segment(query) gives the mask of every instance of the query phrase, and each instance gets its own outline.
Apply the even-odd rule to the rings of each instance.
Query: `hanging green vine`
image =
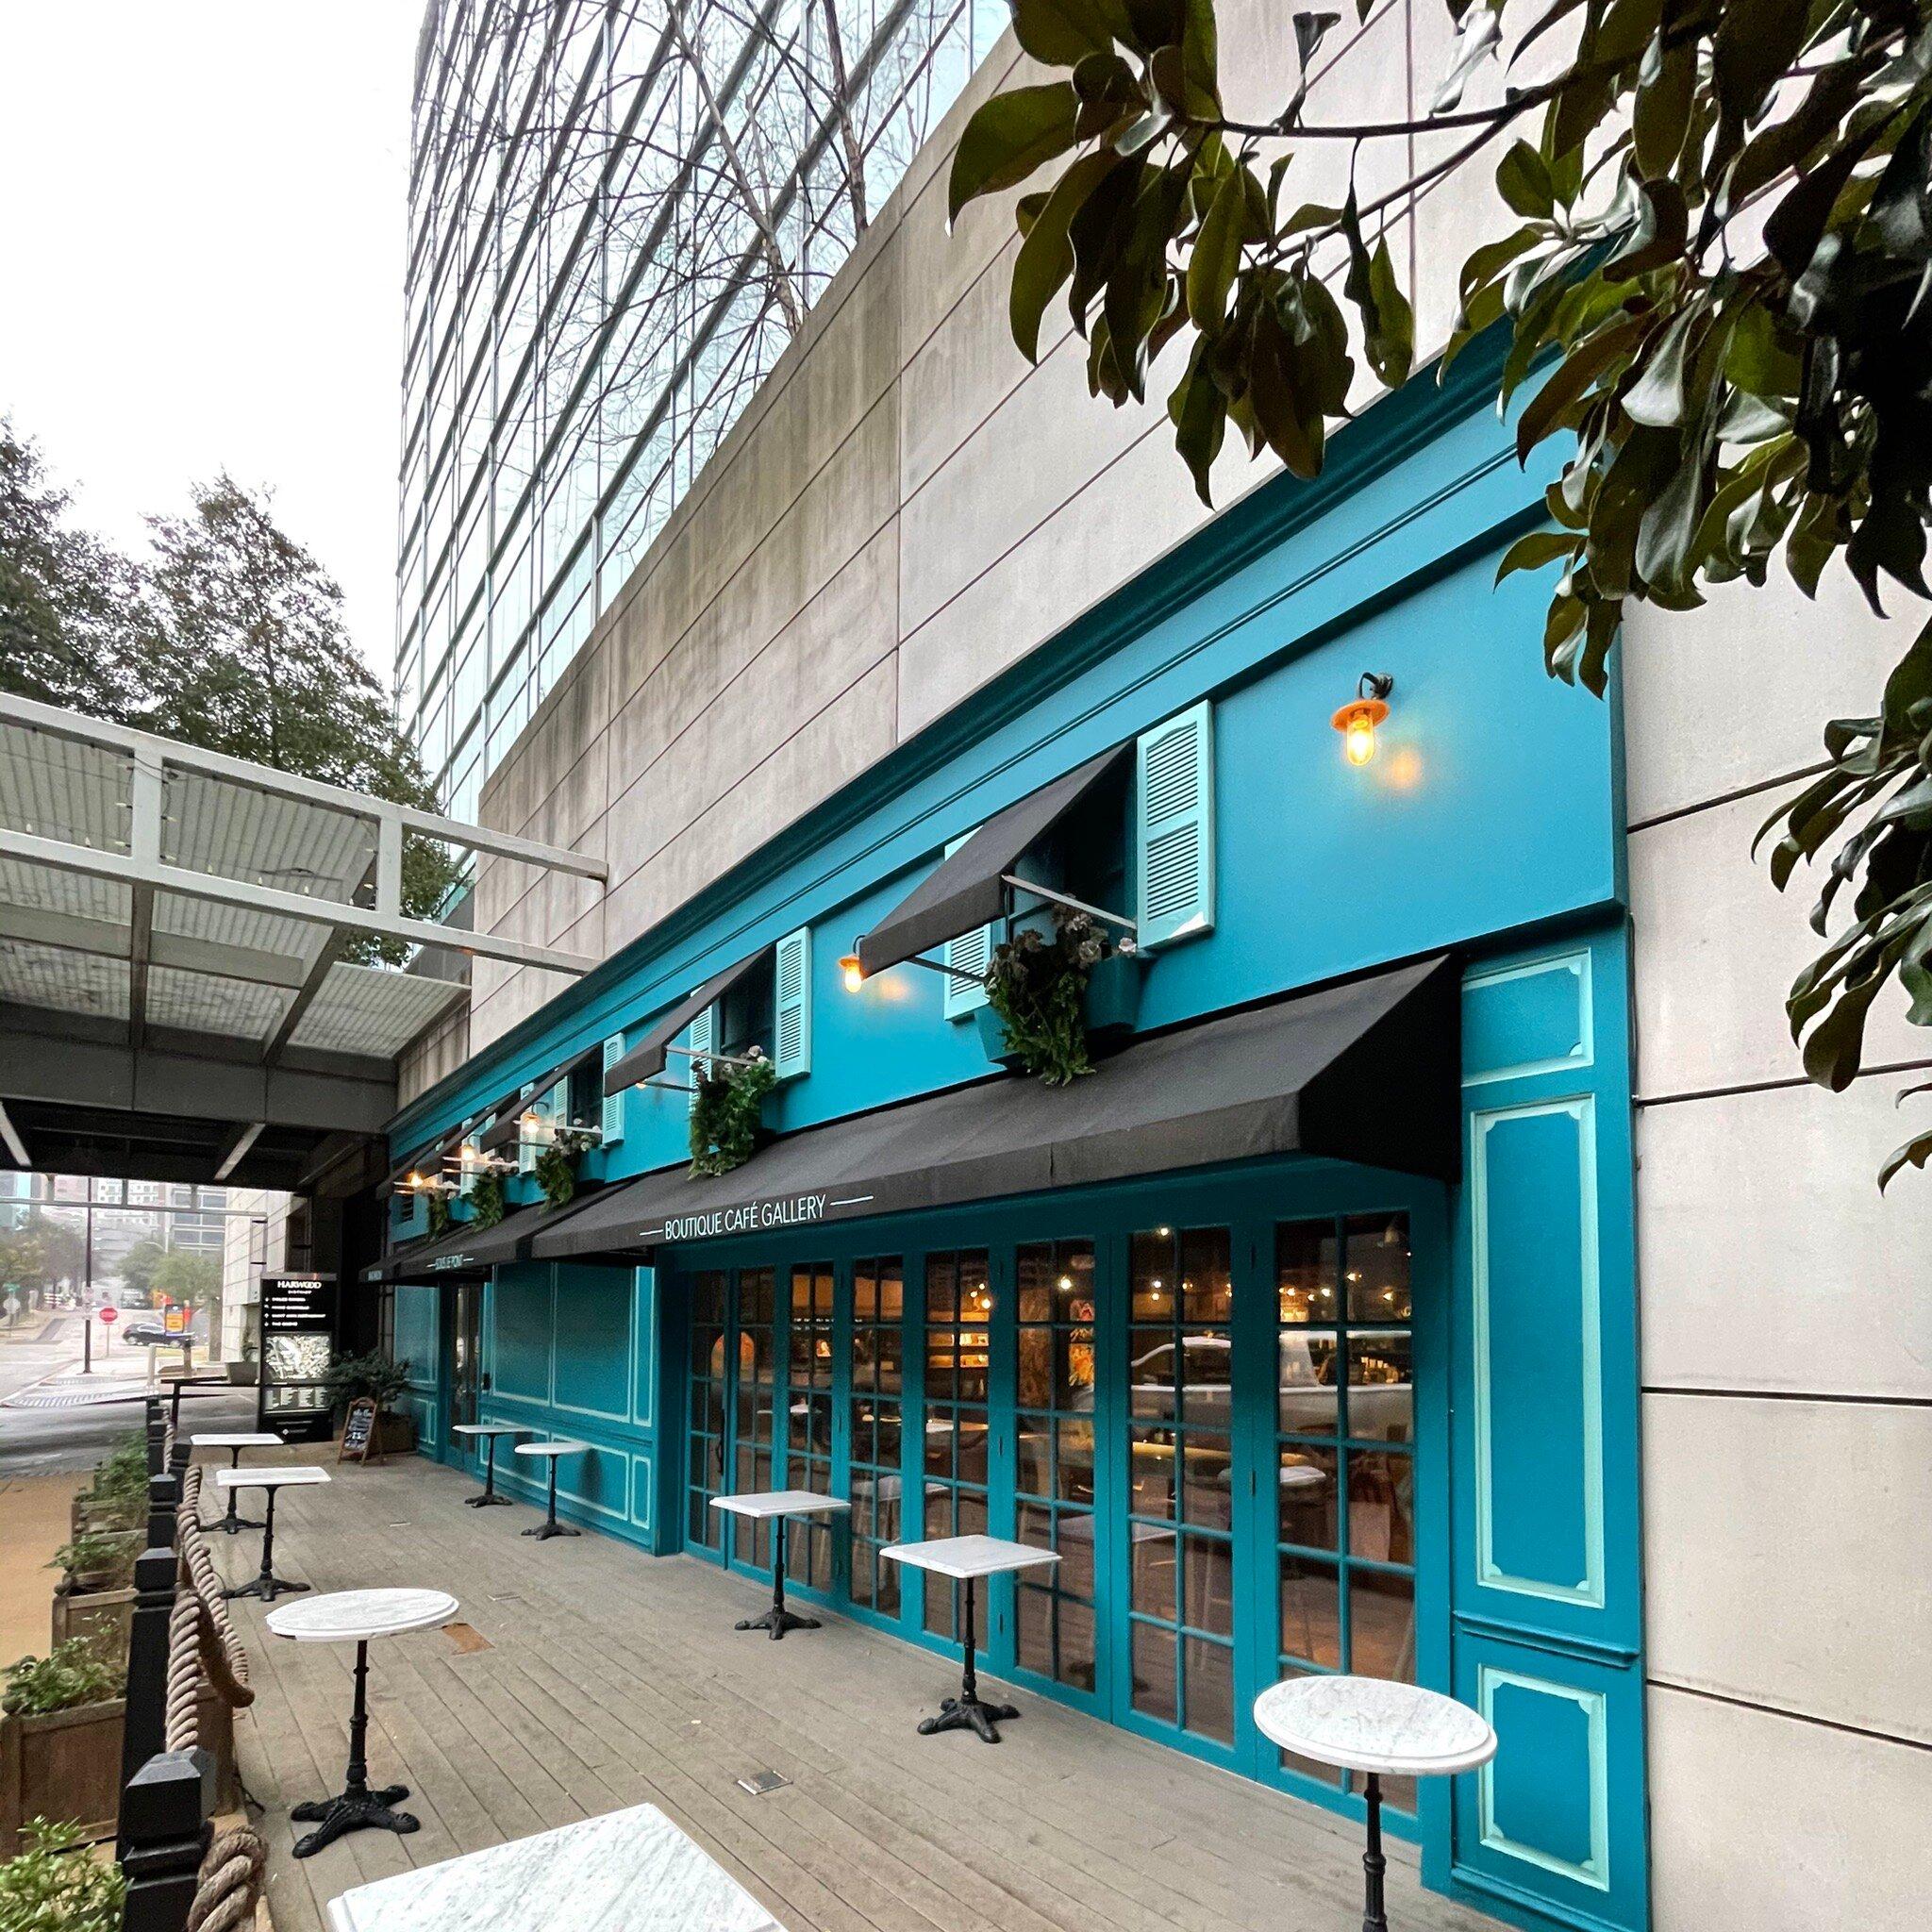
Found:
[[[754,1047],[751,1057],[741,1062],[693,1060],[695,1090],[690,1121],[691,1174],[694,1176],[724,1174],[743,1164],[756,1150],[764,1097],[777,1082],[776,1067]]]
[[[566,1205],[575,1197],[577,1184],[577,1164],[581,1144],[575,1137],[560,1132],[536,1158],[532,1171],[548,1206],[554,1208]]]
[[[470,1201],[472,1224],[479,1231],[492,1228],[504,1221],[507,1206],[502,1177],[492,1172],[485,1172],[476,1175],[469,1197]]]
[[[427,1219],[429,1235],[439,1239],[449,1231],[452,1219],[448,1197],[439,1189],[430,1191],[427,1196]]]
[[[1084,1004],[1090,974],[1108,954],[1108,944],[1094,921],[1086,914],[1056,904],[1051,908],[1054,928],[1051,938],[1032,925],[1022,929],[995,948],[985,978],[989,1003],[1003,1025],[1008,1048],[1023,1070],[1049,1085],[1063,1086],[1092,1071]]]

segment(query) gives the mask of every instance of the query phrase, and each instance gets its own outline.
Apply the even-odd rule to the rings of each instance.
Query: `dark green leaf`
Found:
[[[1197,327],[1211,331],[1220,327],[1225,317],[1227,293],[1241,262],[1246,229],[1245,169],[1224,177],[1195,239],[1187,273],[1187,310]]]
[[[1496,185],[1507,204],[1518,213],[1527,217],[1548,219],[1554,211],[1555,199],[1548,168],[1541,156],[1529,142],[1519,140],[1506,152],[1496,170]]]
[[[1688,307],[1674,316],[1646,341],[1635,359],[1636,381],[1623,398],[1624,412],[1635,422],[1653,428],[1671,428],[1684,420],[1686,369],[1692,342],[1692,333],[1702,311]]]
[[[1021,46],[1035,58],[1049,66],[1073,66],[1087,54],[1109,52],[1113,38],[1103,8],[1090,0],[1009,0],[1015,33]]]
[[[1755,117],[1771,91],[1802,52],[1808,29],[1809,8],[1791,0],[1727,0],[1720,13],[1713,43],[1713,82],[1724,116],[1740,125]]]
[[[1690,125],[1697,74],[1697,46],[1688,39],[1666,49],[1661,32],[1647,50],[1633,111],[1634,156],[1641,175],[1653,179],[1667,175],[1682,152]]]
[[[974,112],[962,133],[954,158],[948,188],[949,219],[955,220],[969,201],[1022,181],[1042,164],[1074,144],[1078,98],[1071,82],[1057,82],[994,94]]]
[[[1567,560],[1573,558],[1580,542],[1575,533],[1567,531],[1532,531],[1518,539],[1506,553],[1497,569],[1494,581],[1499,584],[1507,576],[1519,571],[1539,569],[1559,558]]]
[[[1121,163],[1115,156],[1106,151],[1078,158],[1064,172],[1030,225],[1015,263],[1009,295],[1009,319],[1014,341],[1029,361],[1037,361],[1039,330],[1046,307],[1073,272],[1075,258],[1068,231],[1071,222],[1091,192]]]

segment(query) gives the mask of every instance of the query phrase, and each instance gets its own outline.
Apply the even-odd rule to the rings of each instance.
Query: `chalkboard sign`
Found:
[[[339,1463],[347,1457],[368,1462],[373,1448],[375,1460],[383,1460],[380,1444],[375,1436],[376,1406],[373,1398],[363,1397],[354,1401],[349,1407],[338,1457]]]

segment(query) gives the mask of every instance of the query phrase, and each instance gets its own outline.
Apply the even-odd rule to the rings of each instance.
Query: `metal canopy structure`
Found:
[[[578,855],[13,697],[0,698],[0,1164],[136,1177],[294,1187],[327,1145],[378,1133],[395,1107],[395,1058],[467,992],[466,981],[357,957],[375,941],[582,974],[598,962],[590,957],[405,916],[402,908],[403,844],[410,835],[604,882],[606,866]]]

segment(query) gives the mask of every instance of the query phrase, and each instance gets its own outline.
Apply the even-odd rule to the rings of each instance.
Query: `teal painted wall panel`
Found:
[[[1474,1116],[1469,1184],[1475,1229],[1474,1299],[1477,1451],[1478,1567],[1486,1582],[1507,1577],[1521,1586],[1601,1601],[1600,1421],[1595,1387],[1597,1307],[1591,1101],[1587,1097]]]
[[[631,1283],[625,1271],[560,1264],[556,1268],[553,1407],[618,1423],[628,1423],[631,1411]]]
[[[1462,1006],[1464,1078],[1470,1085],[1561,1070],[1578,1071],[1589,1065],[1592,1048],[1591,955],[1584,949],[1522,965],[1473,972],[1466,977]]]
[[[1488,1717],[1507,1743],[1480,1782],[1483,1789],[1481,1830],[1484,1842],[1512,1846],[1546,1865],[1576,1876],[1604,1874],[1607,1862],[1602,1824],[1602,1698],[1574,1693],[1547,1680],[1491,1670],[1480,1677]]]
[[[531,1263],[498,1269],[492,1285],[493,1392],[548,1404],[552,1384],[552,1272],[547,1265]]]

